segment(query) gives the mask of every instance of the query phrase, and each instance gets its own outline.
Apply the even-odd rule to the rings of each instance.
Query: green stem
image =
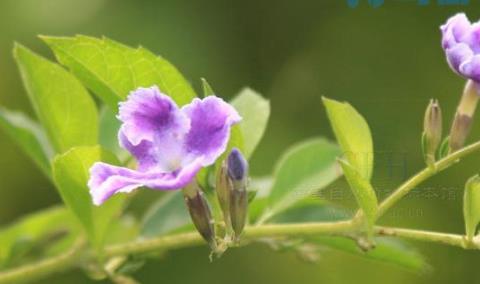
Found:
[[[480,141],[463,148],[455,152],[440,160],[435,163],[434,167],[428,167],[424,169],[398,187],[397,189],[380,204],[378,208],[377,217],[381,217],[384,213],[400,200],[418,185],[432,176],[458,162],[462,158],[476,151],[480,150]]]
[[[53,273],[66,270],[77,263],[81,255],[81,249],[83,246],[84,241],[82,239],[73,246],[70,250],[63,254],[46,259],[33,264],[27,265],[4,272],[0,272],[0,283],[22,283],[37,280],[48,276]]]
[[[466,249],[480,249],[480,244],[478,240],[468,240],[466,236],[454,234],[434,232],[420,230],[416,230],[399,228],[393,228],[376,226],[375,229],[375,234],[382,236],[391,236],[404,238],[412,240],[431,242],[460,247]]]
[[[290,236],[294,237],[320,235],[346,235],[357,230],[358,223],[354,222],[362,215],[360,211],[354,220],[325,223],[306,223],[275,225],[276,224],[247,227],[244,232],[243,239],[252,240],[261,238]],[[56,272],[68,269],[74,266],[84,259],[94,258],[95,254],[90,251],[81,251],[82,244],[76,244],[72,249],[64,254],[46,259],[33,264],[27,265],[7,271],[0,272],[0,284],[9,283],[18,283],[38,280]],[[203,243],[202,237],[195,232],[174,235],[110,246],[106,247],[104,252],[106,257],[133,254],[137,254],[195,246]],[[380,204],[377,215],[381,216],[397,202],[423,181],[454,164],[463,157],[480,149],[480,141],[455,152],[435,163],[434,167],[429,167],[424,169],[404,183]],[[469,240],[461,235],[397,228],[375,226],[375,235],[386,236],[393,236],[415,240],[440,243],[468,249],[480,249],[480,239]]]
[[[261,238],[292,236],[290,237],[300,237],[322,235],[335,235],[339,236],[346,235],[356,229],[356,224],[351,221],[338,221],[340,222],[322,223],[307,223],[276,225],[269,225],[255,226],[246,228],[243,237],[246,240],[253,240]],[[90,251],[81,252],[80,247],[75,247],[70,251],[62,255],[45,260],[8,271],[0,272],[0,284],[9,283],[21,283],[41,279],[53,273],[66,270],[73,267],[82,260],[94,258],[94,254]],[[105,248],[105,256],[110,257],[122,255],[139,254],[158,251],[167,250],[197,246],[205,243],[197,232],[191,232],[168,236],[164,236],[156,238],[109,246]],[[478,241],[468,241],[464,236],[458,235],[406,229],[383,227],[375,227],[375,234],[381,236],[393,236],[422,241],[434,242],[456,246],[464,248],[472,248],[479,249],[480,245]]]

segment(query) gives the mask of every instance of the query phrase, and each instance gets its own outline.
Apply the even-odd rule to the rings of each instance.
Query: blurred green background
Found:
[[[471,0],[469,6],[439,6],[434,1],[428,6],[417,6],[416,1],[387,0],[382,7],[374,9],[362,1],[357,9],[348,8],[346,0],[290,1],[228,1],[222,0],[202,1],[68,0],[1,0],[0,5],[0,104],[11,109],[21,109],[32,113],[11,54],[13,42],[17,41],[53,59],[45,46],[35,36],[39,34],[56,35],[83,34],[97,36],[104,35],[130,45],[142,45],[167,58],[180,69],[198,90],[200,77],[206,77],[220,96],[231,98],[243,85],[251,86],[271,100],[273,111],[265,138],[256,152],[251,165],[254,175],[269,174],[273,164],[283,149],[297,141],[317,135],[332,137],[320,99],[322,95],[351,102],[369,121],[374,137],[376,152],[376,171],[374,181],[380,196],[384,196],[404,179],[421,168],[420,137],[424,109],[431,97],[439,98],[445,115],[445,129],[449,127],[464,81],[449,70],[440,47],[439,25],[456,12],[465,11],[472,20],[480,17],[480,2]],[[480,253],[431,244],[416,243],[432,265],[431,272],[416,274],[388,265],[337,252],[324,251],[318,264],[306,264],[289,253],[276,253],[258,245],[232,250],[220,259],[210,263],[207,248],[187,249],[169,252],[163,259],[151,261],[135,275],[143,283],[351,283],[480,283]],[[459,233],[463,233],[462,208],[463,184],[467,178],[479,171],[480,155],[477,153],[419,188],[379,221],[384,224]],[[8,224],[24,214],[61,201],[53,187],[13,143],[0,131],[0,225]],[[79,271],[56,276],[44,283],[90,283]],[[343,191],[339,202],[352,206],[351,196],[341,180],[325,192]],[[471,140],[480,138],[480,123],[475,123]]]

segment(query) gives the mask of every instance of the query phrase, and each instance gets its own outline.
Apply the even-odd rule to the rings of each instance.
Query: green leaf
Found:
[[[109,151],[110,151],[120,158],[121,161],[125,161],[130,155],[126,150],[120,147],[118,139],[118,133],[121,123],[117,118],[114,112],[107,106],[103,106],[100,112],[99,138],[99,142],[102,147]]]
[[[320,236],[318,237],[310,237],[301,242],[297,240],[297,244],[304,244],[325,247],[357,255],[361,257],[393,264],[413,271],[424,271],[428,266],[423,257],[412,247],[406,243],[399,240],[384,237],[374,239],[377,247],[367,252],[361,251],[355,241],[342,237],[334,237]],[[294,223],[339,221],[351,218],[351,214],[345,209],[318,198],[304,200],[273,218],[272,221],[276,223]],[[294,243],[295,240],[289,240]]]
[[[212,88],[209,83],[208,83],[206,79],[202,78],[201,79],[202,83],[203,95],[205,97],[210,96],[214,96],[215,94],[214,90]]]
[[[368,252],[364,252],[358,248],[357,244],[353,240],[339,237],[321,237],[317,237],[309,240],[317,244],[370,259],[387,263],[393,264],[414,272],[424,272],[430,268],[423,256],[417,252],[414,248],[405,243],[395,239],[387,238],[375,238],[376,247]]]
[[[214,170],[215,176],[219,171],[222,163],[227,157],[233,148],[237,148],[238,149],[243,153],[244,153],[244,140],[242,131],[239,124],[238,124],[231,126],[230,133],[230,138],[227,145],[225,152],[217,159],[217,161],[214,166]]]
[[[463,206],[465,225],[467,238],[471,239],[475,236],[477,227],[480,222],[480,176],[476,175],[468,180],[465,187],[464,198],[464,208]]]
[[[448,156],[450,149],[449,141],[450,137],[448,135],[442,142],[439,148],[438,153],[438,160],[445,158],[447,156]]]
[[[75,146],[92,145],[97,144],[98,134],[98,119],[97,110],[94,102],[86,90],[76,78],[58,65],[49,61],[18,44],[14,46],[14,55],[19,68],[26,89],[33,107],[49,138],[57,152],[63,152]]]
[[[179,191],[167,193],[149,208],[143,219],[141,231],[141,236],[149,238],[167,234],[191,224],[189,213],[184,203],[183,194]]]
[[[242,121],[239,123],[244,139],[244,154],[247,159],[251,156],[261,139],[266,129],[270,112],[270,102],[257,93],[253,90],[249,88],[244,88],[231,102],[232,104],[242,117]]]
[[[14,112],[0,107],[0,126],[6,133],[35,163],[47,177],[51,178],[51,172],[49,158],[53,155],[53,151],[43,130],[39,124],[29,118],[24,114],[20,112]]]
[[[177,69],[165,59],[152,53],[143,47],[132,48],[106,38],[101,39],[79,35],[75,37],[41,37],[54,52],[59,62],[67,67],[91,90],[113,109],[117,109],[118,102],[125,99],[128,94],[139,87],[148,87],[157,85],[161,91],[173,98],[179,105],[183,105],[191,101],[196,95],[191,86]]]
[[[350,104],[328,99],[324,97],[323,100],[333,131],[342,150],[347,160],[352,167],[361,174],[364,179],[369,181],[371,177],[373,168],[373,144],[369,126],[365,120]]]
[[[368,181],[355,169],[347,162],[340,159],[339,158],[339,162],[342,168],[345,177],[360,207],[363,211],[366,217],[368,223],[368,227],[371,232],[376,219],[378,204],[377,198],[374,190],[369,181]]]
[[[64,207],[52,207],[26,216],[14,223],[0,229],[0,267],[6,266],[16,259],[20,258],[26,254],[36,245],[43,245],[51,239],[58,239],[59,234],[65,234],[69,232],[75,231],[75,223],[69,211]]]
[[[294,223],[317,222],[326,222],[346,220],[352,216],[348,211],[342,208],[333,205],[327,201],[320,199],[320,197],[310,198],[312,199],[304,199],[293,206],[272,218],[271,222],[276,223]]]
[[[275,168],[274,175],[274,182],[268,197],[268,207],[261,218],[262,222],[293,205],[297,202],[309,196],[328,185],[340,176],[341,173],[336,166],[336,159],[340,152],[338,146],[322,138],[315,138],[295,145],[286,151],[280,159]]]
[[[118,164],[117,158],[97,145],[92,147],[80,147],[74,148],[62,155],[57,155],[53,162],[53,174],[54,180],[62,198],[66,205],[75,215],[82,225],[93,245],[98,249],[103,245],[104,236],[112,219],[117,215],[122,207],[126,195],[116,195],[111,198],[100,206],[94,206],[87,185],[90,167],[97,161],[102,161],[111,164]]]

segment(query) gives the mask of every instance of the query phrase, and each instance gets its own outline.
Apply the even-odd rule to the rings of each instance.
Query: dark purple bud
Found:
[[[216,249],[215,231],[214,220],[212,216],[210,207],[205,197],[203,192],[199,186],[196,182],[192,182],[183,189],[183,191],[185,202],[190,214],[193,223],[197,230],[200,234],[209,244],[213,251]]]
[[[466,139],[470,131],[473,118],[478,103],[479,97],[478,84],[469,79],[466,85],[454,119],[450,133],[449,143],[450,147],[450,152],[454,152],[458,150],[463,147]]]
[[[235,238],[238,240],[242,232],[245,225],[247,219],[248,203],[248,194],[246,190],[232,190],[230,197],[230,207],[231,225],[233,230],[235,234]]]
[[[248,175],[248,164],[246,160],[242,154],[237,148],[233,148],[231,152],[228,157],[228,172],[229,176],[232,180],[233,181],[238,181],[246,179]]]
[[[230,201],[229,206],[231,226],[235,234],[236,239],[238,239],[243,230],[247,219],[248,201],[247,185],[248,179],[248,163],[242,154],[238,149],[234,148],[229,155],[227,161],[228,176],[230,181]]]

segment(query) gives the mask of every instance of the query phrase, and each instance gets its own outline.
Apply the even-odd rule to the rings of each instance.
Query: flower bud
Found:
[[[471,80],[469,80],[466,85],[453,122],[450,134],[450,152],[454,152],[462,148],[468,135],[469,134],[473,118],[479,98],[478,87],[477,83],[476,83]]]
[[[442,115],[440,106],[437,100],[432,99],[429,104],[426,110],[424,121],[424,151],[425,159],[428,165],[434,164],[435,160],[435,154],[438,147],[441,141],[442,131]]]
[[[238,149],[233,148],[227,159],[227,166],[228,176],[231,183],[230,200],[230,215],[232,227],[237,239],[239,237],[245,225],[247,217],[248,201],[247,185],[248,179],[248,163]]]
[[[468,180],[465,187],[464,198],[464,209],[463,207],[465,224],[467,239],[471,240],[474,236],[476,232],[476,228],[480,221],[480,177],[477,175]]]
[[[209,244],[214,251],[216,247],[215,233],[214,222],[211,212],[210,208],[202,190],[196,182],[195,180],[189,184],[183,189],[184,198],[185,202],[190,214],[193,223],[197,230],[200,234]]]
[[[215,188],[220,206],[222,210],[224,220],[227,230],[231,230],[230,213],[230,194],[232,186],[231,181],[228,175],[228,171],[226,161],[224,161],[218,173],[216,180],[216,184]]]

